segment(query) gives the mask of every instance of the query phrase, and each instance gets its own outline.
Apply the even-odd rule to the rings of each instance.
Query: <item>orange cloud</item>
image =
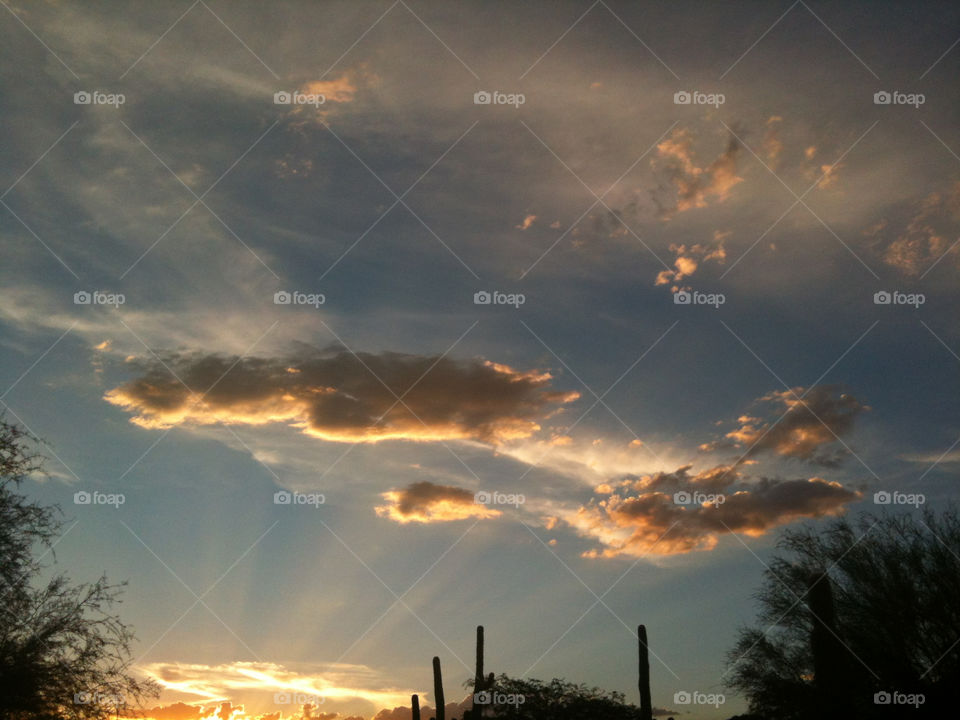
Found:
[[[248,713],[242,705],[238,706],[227,701],[210,708],[179,703],[166,706],[158,706],[129,717],[135,717],[141,720],[282,720],[341,720],[365,720],[360,716],[345,716],[337,712],[319,712],[311,703],[304,704],[299,709],[286,714],[282,711],[262,713]]]
[[[334,442],[377,442],[385,440],[435,441],[465,439],[495,442],[526,438],[541,429],[538,421],[558,410],[556,406],[576,400],[580,393],[550,390],[550,373],[518,371],[505,365],[481,361],[392,353],[353,353],[340,349],[322,351],[301,346],[296,353],[284,358],[242,358],[218,355],[172,353],[136,364],[143,371],[140,377],[106,393],[105,400],[135,414],[131,421],[145,428],[166,428],[174,425],[249,424],[285,423],[315,437]]]
[[[665,173],[676,191],[676,197],[672,204],[659,203],[661,219],[668,219],[677,213],[691,209],[707,207],[709,198],[722,203],[728,198],[732,188],[743,180],[737,174],[737,158],[741,145],[731,136],[725,151],[706,167],[698,167],[694,160],[692,150],[692,138],[686,129],[673,130],[672,135],[657,145],[657,156],[650,163]]]
[[[723,242],[731,234],[730,230],[726,232],[714,231],[714,245],[706,245],[696,244],[691,246],[671,244],[668,249],[677,255],[674,264],[676,270],[664,270],[659,272],[655,280],[655,285],[662,285],[681,281],[695,273],[701,262],[714,260],[721,264],[726,260],[726,253]]]
[[[899,234],[883,251],[884,262],[908,275],[918,275],[930,267],[951,248],[958,238],[958,221],[960,217],[960,181],[945,192],[933,192],[918,202],[912,215],[906,226]],[[867,230],[867,235],[880,235],[889,226],[885,218]]]
[[[580,534],[598,541],[601,546],[584,552],[585,557],[668,555],[714,549],[721,535],[735,533],[759,537],[773,528],[801,518],[811,518],[839,514],[844,505],[859,498],[861,494],[820,478],[779,481],[765,480],[722,493],[738,476],[723,466],[706,471],[707,481],[700,475],[688,476],[688,466],[673,473],[662,473],[648,480],[649,487],[634,494],[615,494],[581,508],[565,520]],[[722,502],[697,502],[695,492],[702,492],[707,497],[723,497]],[[685,503],[673,493],[688,492],[695,502]],[[710,492],[695,489],[710,486]]]
[[[537,219],[537,215],[528,214],[521,223],[515,226],[518,229],[522,230],[526,230],[533,225],[533,224]]]
[[[709,451],[724,447],[748,448],[746,458],[761,452],[771,451],[781,456],[809,460],[825,465],[835,465],[838,457],[823,455],[820,451],[851,431],[856,417],[868,407],[849,394],[839,393],[835,386],[816,386],[805,392],[804,387],[796,387],[791,390],[770,392],[756,402],[771,406],[778,417],[769,420],[743,415],[737,419],[738,427],[726,433],[723,440],[701,445],[700,449]]]
[[[302,85],[300,89],[304,94],[323,95],[326,102],[345,103],[353,101],[358,88],[357,83],[357,75],[353,73],[345,73],[336,79],[323,81],[311,81]]]
[[[825,164],[820,166],[820,169],[822,176],[817,185],[817,189],[825,189],[836,184],[838,177],[838,172],[843,166],[843,164],[835,164],[833,165]]]
[[[275,663],[257,662],[234,662],[217,665],[174,663],[153,663],[141,668],[146,675],[155,680],[167,691],[197,696],[203,699],[197,704],[177,703],[145,711],[146,716],[155,720],[220,720],[296,718],[303,720],[341,720],[343,716],[328,706],[334,704],[364,701],[372,713],[376,708],[393,707],[409,699],[411,690],[397,688],[365,666],[336,663],[331,663],[300,669],[293,669]]]
[[[783,119],[781,116],[771,116],[766,122],[766,131],[763,140],[763,148],[767,159],[776,167],[777,162],[784,146],[780,136],[780,124]]]
[[[474,494],[465,489],[422,481],[412,484],[401,490],[392,490],[381,494],[389,503],[375,508],[376,515],[404,524],[413,522],[420,523],[446,522],[472,518],[491,518],[500,516],[502,512],[475,501]]]

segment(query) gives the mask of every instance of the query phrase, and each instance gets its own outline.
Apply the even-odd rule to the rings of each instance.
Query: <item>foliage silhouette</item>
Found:
[[[507,717],[522,720],[543,720],[549,718],[553,720],[642,720],[641,708],[625,702],[624,694],[572,683],[559,679],[554,679],[548,683],[534,679],[517,679],[501,674],[494,679],[494,684],[487,690],[492,700],[501,699],[501,703],[491,702],[483,717]],[[506,699],[522,696],[522,704],[510,704]]]
[[[954,506],[938,514],[930,510],[880,515],[864,514],[856,521],[837,519],[819,533],[810,528],[786,531],[779,544],[782,553],[771,561],[757,596],[760,606],[758,626],[744,628],[729,655],[731,685],[747,697],[751,712],[763,718],[791,720],[839,717],[876,718],[953,716],[960,701],[960,521]],[[921,705],[897,703],[919,693],[924,698]]]
[[[0,417],[0,622],[0,716],[6,720],[94,720],[132,713],[141,700],[158,694],[154,682],[138,680],[130,675],[132,630],[110,611],[118,600],[122,585],[109,584],[105,576],[92,583],[73,584],[65,574],[49,572],[49,565],[42,561],[48,556],[53,557],[53,546],[63,527],[58,508],[45,507],[31,501],[19,491],[24,478],[42,470],[42,457],[34,450],[35,440],[26,431]]]

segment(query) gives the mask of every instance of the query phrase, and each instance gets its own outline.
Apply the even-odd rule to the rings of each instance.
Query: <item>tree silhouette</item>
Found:
[[[485,709],[483,717],[503,717],[534,720],[549,718],[553,720],[641,720],[643,716],[639,707],[626,703],[623,693],[612,692],[555,679],[548,683],[534,679],[517,679],[501,674],[494,679],[491,685],[488,681],[482,705]],[[515,702],[518,697],[522,697],[522,703]]]
[[[18,491],[25,477],[42,469],[42,457],[34,451],[35,441],[26,431],[0,417],[0,716],[6,720],[29,720],[97,719],[131,714],[142,699],[158,694],[153,681],[142,681],[130,676],[132,630],[111,612],[123,585],[109,585],[105,576],[92,583],[73,584],[64,573],[50,573],[45,558],[53,556],[53,545],[63,526],[58,508],[40,506]]]
[[[938,515],[932,511],[880,515],[864,514],[855,522],[839,518],[818,533],[811,528],[785,531],[779,545],[781,552],[769,565],[757,597],[760,604],[757,627],[742,628],[736,645],[729,653],[731,685],[747,696],[751,712],[770,719],[936,717],[952,716],[960,700],[960,534],[960,519],[952,506]]]

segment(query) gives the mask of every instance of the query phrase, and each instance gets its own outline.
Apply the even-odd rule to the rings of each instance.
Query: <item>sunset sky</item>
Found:
[[[935,508],[957,493],[960,229],[960,7],[955,3],[426,2],[419,0],[269,4],[207,0],[131,4],[6,1],[0,13],[0,169],[0,411],[44,440],[48,474],[23,486],[32,498],[62,505],[67,520],[55,559],[76,580],[129,580],[120,614],[137,629],[135,669],[165,687],[149,716],[157,720],[372,716],[407,705],[413,691],[432,707],[431,657],[441,657],[448,702],[466,698],[476,624],[487,627],[487,669],[519,677],[562,678],[623,692],[637,703],[636,625],[649,628],[654,705],[688,718],[727,718],[746,707],[726,686],[725,655],[757,609],[753,597],[781,529],[876,507],[875,492],[919,493]],[[727,693],[720,708],[674,705],[681,690]],[[322,699],[313,710],[277,702],[277,692]]]

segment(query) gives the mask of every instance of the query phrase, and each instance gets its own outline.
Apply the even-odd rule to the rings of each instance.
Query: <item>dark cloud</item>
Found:
[[[746,448],[743,460],[764,452],[772,452],[781,456],[811,461],[829,467],[835,467],[844,458],[845,448],[831,447],[852,430],[856,417],[869,408],[851,395],[841,392],[837,386],[824,385],[810,388],[796,387],[789,390],[771,392],[756,401],[759,406],[772,408],[769,418],[763,418],[746,415],[737,418],[738,427],[727,433],[722,439],[699,446],[703,450],[713,450],[724,447]]]
[[[525,372],[480,359],[463,360],[386,352],[353,354],[339,347],[323,351],[303,346],[283,358],[241,358],[216,354],[172,353],[139,364],[143,375],[107,393],[106,400],[136,414],[132,421],[145,427],[166,427],[179,424],[262,424],[280,421],[326,441],[371,442],[390,439],[422,440],[472,439],[490,442],[527,437],[541,428],[538,422],[556,412],[559,406],[580,396],[576,393],[551,390],[549,373]]]
[[[382,494],[389,503],[375,509],[377,515],[403,523],[415,522],[422,523],[441,522],[466,519],[472,517],[482,518],[500,516],[500,511],[477,502],[473,493],[465,489],[423,481],[412,484],[401,490],[392,490]]]
[[[732,533],[759,536],[776,527],[800,518],[814,518],[841,512],[844,505],[859,498],[860,493],[817,477],[792,480],[761,479],[756,482],[737,484],[740,474],[729,466],[719,466],[694,475],[689,474],[690,465],[669,473],[662,473],[621,483],[619,489],[604,487],[597,489],[610,492],[608,497],[583,507],[567,521],[582,534],[599,541],[603,547],[586,552],[587,557],[612,557],[624,554],[639,556],[648,554],[665,555],[712,549],[721,535]],[[675,493],[687,493],[685,498]]]

